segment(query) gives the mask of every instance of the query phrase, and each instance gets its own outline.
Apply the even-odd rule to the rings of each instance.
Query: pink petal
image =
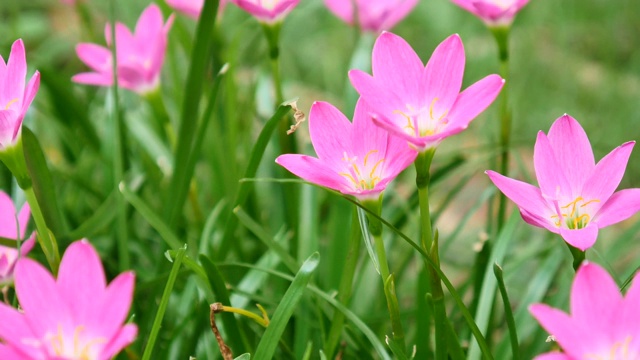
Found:
[[[21,239],[25,239],[26,237],[26,232],[31,213],[30,211],[30,207],[28,203],[24,203],[17,217],[17,218],[19,226],[19,230],[20,232],[19,237]],[[14,236],[9,238],[15,239],[19,238],[18,237],[19,236]],[[1,211],[0,214],[2,213]]]
[[[598,226],[590,222],[585,228],[579,229],[572,229],[560,228],[560,234],[565,241],[574,247],[584,251],[591,247],[596,242],[598,234]]]
[[[105,290],[106,287],[104,270],[99,256],[92,246],[85,240],[73,242],[64,253],[60,265],[57,282],[60,293],[69,296],[69,304],[73,304],[72,310],[75,316],[75,320],[80,323],[85,323],[87,318],[91,317],[96,308],[95,303],[96,298],[100,297]]]
[[[478,10],[476,8],[474,4],[475,0],[451,0],[453,3],[466,10],[472,13],[477,15],[478,14]]]
[[[604,333],[612,334],[614,329],[610,327],[616,323],[612,321],[616,309],[622,304],[622,298],[618,286],[606,270],[595,264],[589,263],[585,263],[578,270],[571,291],[571,314],[576,326],[585,329],[597,329]]]
[[[72,294],[62,294],[59,290],[52,276],[42,265],[28,258],[21,258],[17,263],[15,270],[15,286],[18,299],[21,305],[33,331],[39,335],[44,335],[49,329],[56,329],[60,326],[65,328],[73,323],[73,317],[68,305],[72,302],[67,303],[66,296],[72,296]]]
[[[23,314],[1,302],[0,304],[0,324],[0,337],[5,343],[14,347],[24,348],[23,339],[31,337],[34,335],[25,319]],[[2,359],[12,359],[10,358],[6,358],[0,357]]]
[[[356,90],[360,95],[362,99],[367,102],[379,117],[385,117],[396,123],[399,128],[404,127],[407,122],[404,118],[396,113],[399,111],[410,113],[411,112],[407,105],[398,95],[390,90],[387,86],[383,86],[372,76],[360,70],[350,70],[349,75],[350,81]]]
[[[327,8],[335,15],[345,22],[349,24],[353,24],[353,7],[351,1],[337,0],[325,0],[324,2]]]
[[[521,216],[525,222],[531,225],[539,227],[544,228],[554,233],[559,233],[560,229],[550,222],[550,218],[547,216],[543,216],[539,214],[534,214],[527,211],[523,209],[520,209]]]
[[[81,61],[83,61],[88,67],[97,72],[103,72],[111,70],[112,55],[111,52],[107,48],[91,43],[81,43],[76,46],[76,52]]]
[[[289,171],[299,177],[309,182],[332,189],[343,192],[349,191],[353,187],[346,177],[340,176],[335,170],[319,159],[304,155],[292,154],[285,154],[276,158],[276,163],[284,167]]]
[[[617,309],[616,316],[614,320],[616,325],[612,337],[622,339],[626,337],[630,334],[638,334],[638,324],[640,324],[640,309],[637,304],[640,304],[640,277],[637,272],[632,283],[627,292],[626,295],[622,301],[622,305]],[[640,339],[632,339],[636,342]]]
[[[92,325],[94,329],[98,329],[99,334],[107,338],[113,337],[125,321],[129,312],[133,298],[135,275],[131,272],[125,272],[116,277],[109,285],[101,298],[92,305],[94,309],[101,309],[101,311],[90,314],[91,319],[86,325]]]
[[[19,123],[16,123],[13,135],[13,138],[16,139],[20,131],[23,118],[36,95],[39,89],[40,83],[40,74],[37,70],[31,78],[28,83],[22,98],[22,102],[21,115]]]
[[[588,331],[584,328],[576,326],[573,318],[561,311],[550,307],[544,304],[534,304],[529,307],[529,311],[532,315],[548,333],[552,334],[568,355],[580,357],[584,352],[590,348],[590,342],[594,339],[593,332]]]
[[[534,165],[537,179],[544,198],[558,201],[562,195],[573,198],[580,194],[582,182],[577,183],[569,183],[564,175],[564,170],[558,163],[555,154],[547,137],[541,130],[538,134],[534,148]]]
[[[157,35],[162,33],[163,25],[163,16],[161,10],[156,4],[152,3],[151,5],[147,6],[138,19],[135,30],[135,37],[139,46],[152,46],[157,40]],[[140,49],[138,49],[139,53]]]
[[[459,35],[455,34],[450,36],[437,46],[420,77],[412,73],[407,73],[403,76],[410,77],[414,80],[420,79],[420,91],[421,98],[419,103],[425,106],[429,106],[433,108],[434,117],[440,117],[451,109],[459,94],[461,88],[465,64],[465,55],[463,45]],[[398,56],[392,52],[390,52],[389,56]]]
[[[167,0],[166,2],[169,6],[178,11],[181,12],[194,19],[198,19],[201,11],[204,4],[204,0]],[[221,7],[223,6],[223,2],[221,1],[219,6]]]
[[[138,330],[136,324],[126,324],[111,340],[102,351],[102,355],[104,359],[109,359],[116,355],[123,349],[134,341],[137,335]]]
[[[392,28],[399,22],[407,16],[414,8],[418,4],[418,0],[401,0],[399,3],[393,4],[389,6],[390,8],[386,10],[387,12],[386,16],[382,18],[382,22],[375,25],[371,30],[379,31],[384,30],[388,30]]]
[[[600,208],[592,221],[596,223],[599,228],[605,227],[627,219],[632,216],[640,210],[640,189],[635,188],[633,189],[625,189],[614,193],[604,205]]]
[[[535,357],[534,360],[574,360],[574,359],[565,354],[557,352],[552,352],[550,353],[542,354]]]
[[[627,163],[635,142],[628,142],[616,148],[598,162],[589,178],[585,182],[582,193],[585,199],[597,199],[603,202],[607,201],[617,188],[625,172]]]
[[[470,86],[458,95],[447,116],[450,122],[450,126],[466,128],[470,122],[488,107],[493,102],[500,92],[504,84],[504,80],[499,76],[494,74],[486,77],[482,79]]]
[[[16,233],[17,229],[16,222],[16,212],[14,204],[12,199],[4,192],[0,190],[0,236],[5,238],[12,239],[16,239]]]
[[[0,344],[0,359],[22,360],[31,360],[32,358],[18,351],[18,350],[11,347]]]
[[[10,56],[8,62],[7,61],[6,73],[3,85],[5,86],[0,94],[0,104],[4,106],[10,101],[22,99],[25,87],[25,81],[27,70],[27,68],[24,45],[22,40],[18,39],[13,43]]]
[[[81,73],[73,76],[72,81],[76,83],[107,87],[112,86],[113,82],[113,78],[112,78],[111,74],[105,73]]]
[[[590,142],[584,130],[576,120],[567,114],[557,119],[552,125],[547,136],[561,170],[565,175],[568,182],[573,185],[582,184],[591,174],[595,166],[594,158]],[[575,189],[579,191],[582,189]]]
[[[314,149],[320,160],[335,169],[343,167],[344,163],[343,158],[345,152],[349,153],[353,151],[351,142],[352,132],[352,124],[339,110],[329,103],[323,102],[315,102],[311,108],[309,116],[309,129],[310,135]]]
[[[372,66],[373,76],[376,82],[388,88],[393,93],[407,104],[420,104],[419,90],[420,88],[421,74],[423,71],[423,63],[415,52],[405,40],[398,36],[389,32],[383,32],[378,38],[374,45],[372,59]]]
[[[0,110],[0,148],[9,146],[9,145],[13,144],[15,127],[19,116],[19,113],[13,110]]]
[[[550,209],[547,203],[543,198],[540,189],[532,185],[513,179],[504,176],[492,171],[486,171],[486,173],[494,184],[510,199],[515,202],[518,207],[522,210],[523,209],[528,213],[533,214],[542,218],[548,218],[550,223],[550,216],[555,212]]]

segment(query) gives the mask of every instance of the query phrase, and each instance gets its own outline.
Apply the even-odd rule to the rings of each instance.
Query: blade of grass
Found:
[[[71,240],[86,238],[91,238],[109,225],[114,220],[115,214],[113,211],[116,201],[116,193],[112,192],[98,208],[94,210],[93,214],[75,229],[68,233],[67,238]]]
[[[130,190],[127,187],[124,183],[120,183],[119,189],[125,200],[131,204],[147,221],[160,235],[162,239],[166,242],[170,249],[176,249],[180,248],[181,241],[178,238],[171,230],[167,224],[141,199]]]
[[[291,109],[291,100],[280,105],[273,116],[267,122],[262,129],[252,150],[250,159],[244,174],[243,178],[251,178],[255,177],[259,165],[261,161],[270,138],[278,123]],[[225,259],[230,249],[231,243],[233,239],[233,235],[236,229],[238,220],[235,216],[230,216],[225,226],[223,238],[218,250],[216,260]],[[243,205],[247,198],[250,190],[250,183],[244,182],[239,185],[232,208]]]
[[[309,281],[319,262],[320,255],[316,252],[309,257],[302,265],[299,270],[275,311],[270,323],[260,341],[254,355],[254,359],[259,360],[267,360],[272,359],[275,353],[277,345],[293,312],[297,304],[302,297]]]
[[[182,207],[177,208],[180,204],[180,196],[186,194],[186,190],[176,191],[176,189],[188,189],[191,178],[186,172],[198,122],[193,120],[199,118],[200,103],[203,90],[203,84],[206,78],[207,65],[211,58],[212,48],[211,40],[214,33],[217,10],[219,4],[219,0],[205,0],[196,29],[195,41],[192,51],[190,64],[185,87],[177,145],[174,159],[173,174],[165,206],[164,218],[169,228],[172,228]]]
[[[161,325],[169,300],[172,290],[186,252],[186,245],[179,249],[173,263],[173,265],[163,293],[157,313],[152,326],[149,338],[142,357],[142,360],[150,360],[153,350]]]
[[[503,275],[503,271],[496,261],[493,267],[494,272],[498,285],[503,302],[506,320],[508,326],[512,349],[512,359],[517,360],[520,358],[519,353],[519,345],[516,326],[511,307],[511,305],[506,288],[504,282]]]

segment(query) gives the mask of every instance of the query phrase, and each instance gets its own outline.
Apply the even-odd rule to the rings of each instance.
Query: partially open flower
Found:
[[[354,11],[354,1],[340,0],[324,0],[327,8],[346,23],[353,24],[357,21],[359,26],[365,31],[380,32],[384,30],[389,30],[410,13],[417,4],[419,0],[355,0],[356,11]]]
[[[249,13],[260,21],[269,24],[277,22],[281,20],[292,10],[297,6],[300,0],[228,0],[240,8]]]
[[[452,2],[475,15],[486,23],[489,27],[502,26],[510,26],[517,12],[529,2],[529,0],[452,0]]]
[[[28,204],[24,204],[19,212],[16,211],[13,201],[6,193],[0,191],[0,237],[9,240],[19,240],[23,241],[21,246],[18,250],[16,241],[16,247],[11,247],[0,245],[0,285],[12,282],[14,268],[18,259],[27,255],[31,250],[35,243],[35,233],[27,239],[26,232],[30,214],[30,208]]]
[[[198,19],[202,10],[204,4],[204,0],[166,0],[167,5],[171,6],[174,10],[181,12],[190,17],[194,19]],[[219,16],[223,12],[225,7],[229,0],[219,0],[218,11]]]

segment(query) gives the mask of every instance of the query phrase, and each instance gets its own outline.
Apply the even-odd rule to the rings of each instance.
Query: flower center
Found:
[[[279,1],[280,0],[259,0],[259,4],[264,8],[265,8],[269,10],[273,10],[276,6]]]
[[[434,98],[429,107],[428,116],[426,111],[419,111],[416,115],[412,106],[407,105],[407,109],[410,111],[410,115],[400,110],[393,111],[394,114],[399,114],[407,120],[407,124],[402,128],[410,135],[416,137],[422,137],[431,136],[440,133],[445,128],[448,123],[448,119],[446,117],[449,111],[444,111],[441,115],[434,114],[434,107],[439,98]]]
[[[349,158],[346,152],[343,153],[342,161],[348,163],[347,171],[339,173],[350,181],[358,191],[374,189],[376,185],[381,179],[380,174],[381,170],[380,166],[384,160],[384,158],[378,158],[379,150],[370,150],[364,157],[362,162],[358,162],[358,156]]]
[[[585,354],[584,359],[587,360],[628,360],[637,359],[639,354],[634,350],[630,350],[630,345],[632,340],[632,336],[627,336],[623,342],[615,342],[611,348],[607,351],[600,353],[595,354],[589,353],[590,354]]]
[[[64,332],[61,326],[58,326],[57,333],[54,335],[45,336],[50,346],[49,348],[55,356],[60,357],[77,360],[90,360],[97,359],[96,355],[100,355],[96,351],[92,351],[92,348],[97,345],[106,344],[106,339],[101,337],[89,338],[87,336],[83,336],[84,326],[80,325],[75,328],[72,336]]]
[[[564,222],[568,229],[581,229],[587,226],[591,219],[591,215],[589,215],[586,207],[591,204],[600,202],[599,198],[586,201],[580,196],[558,209],[558,214],[552,215],[551,218],[556,227],[561,227],[562,223]]]

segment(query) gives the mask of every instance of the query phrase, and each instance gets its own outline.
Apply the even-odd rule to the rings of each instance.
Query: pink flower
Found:
[[[204,4],[204,0],[166,0],[167,4],[177,11],[181,12],[194,19],[198,19]],[[219,0],[218,14],[222,14],[226,5],[229,0]]]
[[[497,187],[519,207],[523,219],[528,223],[560,234],[567,243],[583,251],[595,244],[598,233],[598,229],[625,220],[640,210],[640,189],[627,189],[614,193],[623,176],[634,142],[628,142],[618,147],[606,156],[596,165],[590,143],[583,129],[577,121],[568,115],[564,115],[555,121],[546,136],[541,130],[538,134],[534,150],[534,165],[539,188],[529,184],[506,177],[492,171],[486,171],[490,178]]]
[[[336,190],[344,194],[354,195],[362,200],[376,198],[395,177],[416,159],[417,152],[409,147],[406,142],[389,134],[372,123],[369,116],[370,110],[364,102],[359,101],[356,106],[353,124],[337,109],[328,103],[320,102],[314,103],[309,113],[309,128],[311,140],[318,157],[294,154],[281,155],[276,159],[277,163],[296,175],[310,182]]]
[[[567,314],[560,310],[552,308],[544,304],[533,304],[529,309],[532,314],[549,333],[553,335],[558,344],[562,347],[565,353],[551,352],[538,356],[535,360],[572,360],[595,359],[640,359],[640,296],[640,278],[637,274],[625,297],[622,296],[616,283],[606,271],[596,264],[584,263],[577,272],[571,291],[571,315]]]
[[[298,5],[299,0],[228,0],[252,15],[262,22],[269,23],[274,23],[279,21]]]
[[[124,24],[116,23],[116,47],[118,80],[119,86],[141,94],[153,91],[159,86],[160,74],[166,50],[167,40],[167,34],[173,22],[172,14],[164,25],[162,14],[157,5],[153,4],[146,8],[138,20],[134,35]],[[77,74],[71,78],[74,82],[99,86],[109,86],[113,85],[112,57],[109,49],[92,43],[82,43],[77,45],[76,51],[80,59],[91,68],[93,72]],[[111,47],[111,30],[108,24],[105,31],[107,45]]]
[[[26,256],[33,247],[35,243],[35,233],[28,239],[26,239],[26,232],[30,214],[30,208],[28,204],[24,204],[19,213],[17,213],[12,200],[6,193],[0,191],[0,237],[11,240],[24,240],[19,250],[15,247],[9,247],[0,245],[0,285],[10,283],[13,279],[13,271],[18,258]]]
[[[135,339],[138,328],[133,324],[124,325],[132,300],[135,275],[131,272],[122,273],[107,286],[103,269],[99,256],[91,245],[84,239],[70,245],[62,258],[57,280],[40,264],[30,259],[19,259],[15,271],[15,288],[22,312],[0,303],[0,338],[3,343],[0,347],[0,359],[40,359],[44,360],[81,359],[109,360]]]
[[[25,82],[27,70],[23,40],[19,39],[13,43],[10,55],[7,64],[0,55],[0,150],[11,146],[15,144],[20,135],[23,119],[39,88],[40,80],[40,75],[37,70],[25,86]]]
[[[530,1],[528,0],[451,0],[453,3],[470,12],[482,20],[489,26],[508,26],[511,24],[516,13]]]
[[[355,0],[357,11],[357,20],[361,28],[366,31],[379,32],[385,30],[389,30],[405,17],[408,15],[418,2],[418,0]],[[353,2],[342,0],[325,0],[325,4],[329,10],[345,22],[349,24],[354,24],[354,19]]]
[[[425,67],[418,56],[403,38],[388,32],[383,32],[378,38],[374,46],[372,61],[373,76],[359,70],[351,70],[349,74],[352,83],[363,99],[371,106],[373,119],[380,126],[411,143],[420,150],[435,147],[445,138],[464,130],[472,120],[489,106],[498,95],[504,82],[498,75],[489,75],[460,93],[465,62],[463,45],[458,35],[450,36],[438,46]]]

